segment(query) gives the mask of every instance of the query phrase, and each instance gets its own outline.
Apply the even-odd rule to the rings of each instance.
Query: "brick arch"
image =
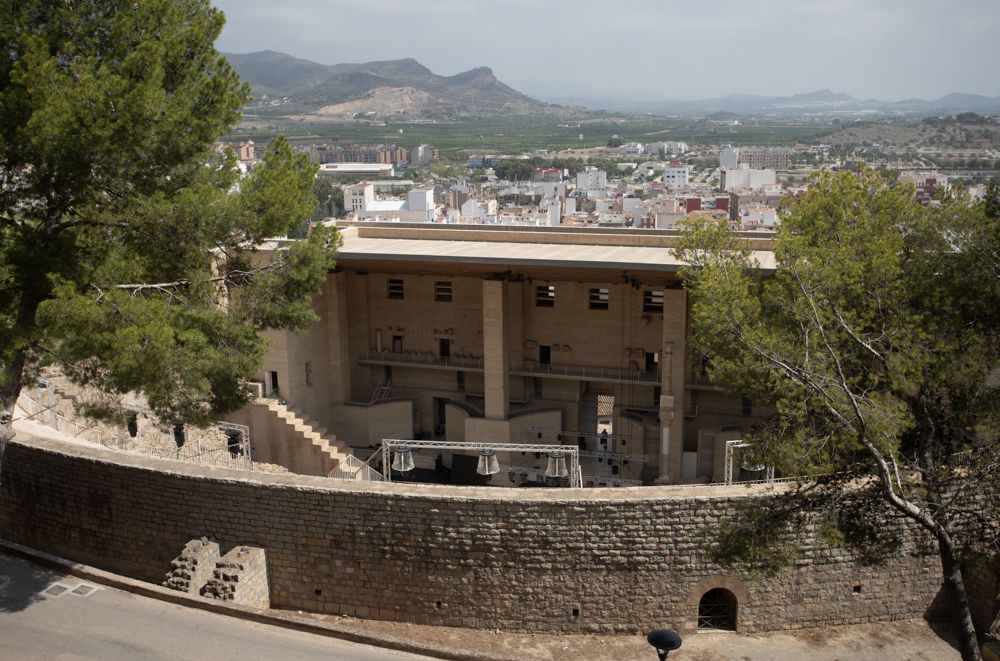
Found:
[[[737,600],[737,612],[736,631],[740,631],[743,625],[745,609],[750,605],[750,594],[740,579],[735,576],[722,574],[708,576],[700,580],[691,587],[686,601],[684,605],[684,629],[688,631],[696,631],[698,627],[699,604],[704,594],[715,588],[723,588],[734,594]]]

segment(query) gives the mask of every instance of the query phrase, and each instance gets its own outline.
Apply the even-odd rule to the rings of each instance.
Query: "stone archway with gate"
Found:
[[[714,575],[703,578],[692,586],[686,601],[684,627],[687,631],[706,630],[719,630],[740,631],[745,620],[746,608],[750,606],[750,595],[740,578],[729,575]]]

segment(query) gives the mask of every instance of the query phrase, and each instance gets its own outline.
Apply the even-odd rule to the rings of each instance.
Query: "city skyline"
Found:
[[[1000,59],[1000,0],[965,0],[942,11],[938,3],[889,0],[873,6],[858,0],[829,0],[799,4],[766,0],[751,5],[724,0],[709,7],[636,0],[615,7],[590,0],[579,0],[569,12],[564,3],[511,0],[502,6],[478,2],[456,4],[437,0],[414,3],[401,0],[339,0],[334,7],[318,0],[293,0],[277,5],[259,0],[216,0],[213,4],[226,13],[227,24],[216,45],[221,51],[242,53],[271,49],[325,64],[414,58],[438,74],[451,75],[479,66],[491,67],[499,79],[527,95],[545,97],[582,97],[613,94],[635,100],[702,99],[737,94],[785,96],[826,88],[862,99],[898,100],[914,97],[934,99],[956,91],[995,96],[1000,92],[994,66]]]

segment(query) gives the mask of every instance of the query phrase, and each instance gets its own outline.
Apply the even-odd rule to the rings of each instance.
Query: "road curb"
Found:
[[[518,659],[499,655],[487,651],[467,652],[388,634],[375,633],[346,625],[320,621],[265,609],[245,607],[203,597],[190,595],[150,583],[115,574],[15,543],[0,539],[0,551],[19,557],[49,568],[109,587],[166,602],[245,620],[382,648],[453,661],[518,661]]]

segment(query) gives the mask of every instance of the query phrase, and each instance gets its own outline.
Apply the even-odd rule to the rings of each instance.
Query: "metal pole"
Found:
[[[383,474],[387,482],[392,482],[391,471],[390,442],[383,440],[381,451],[382,452]]]

